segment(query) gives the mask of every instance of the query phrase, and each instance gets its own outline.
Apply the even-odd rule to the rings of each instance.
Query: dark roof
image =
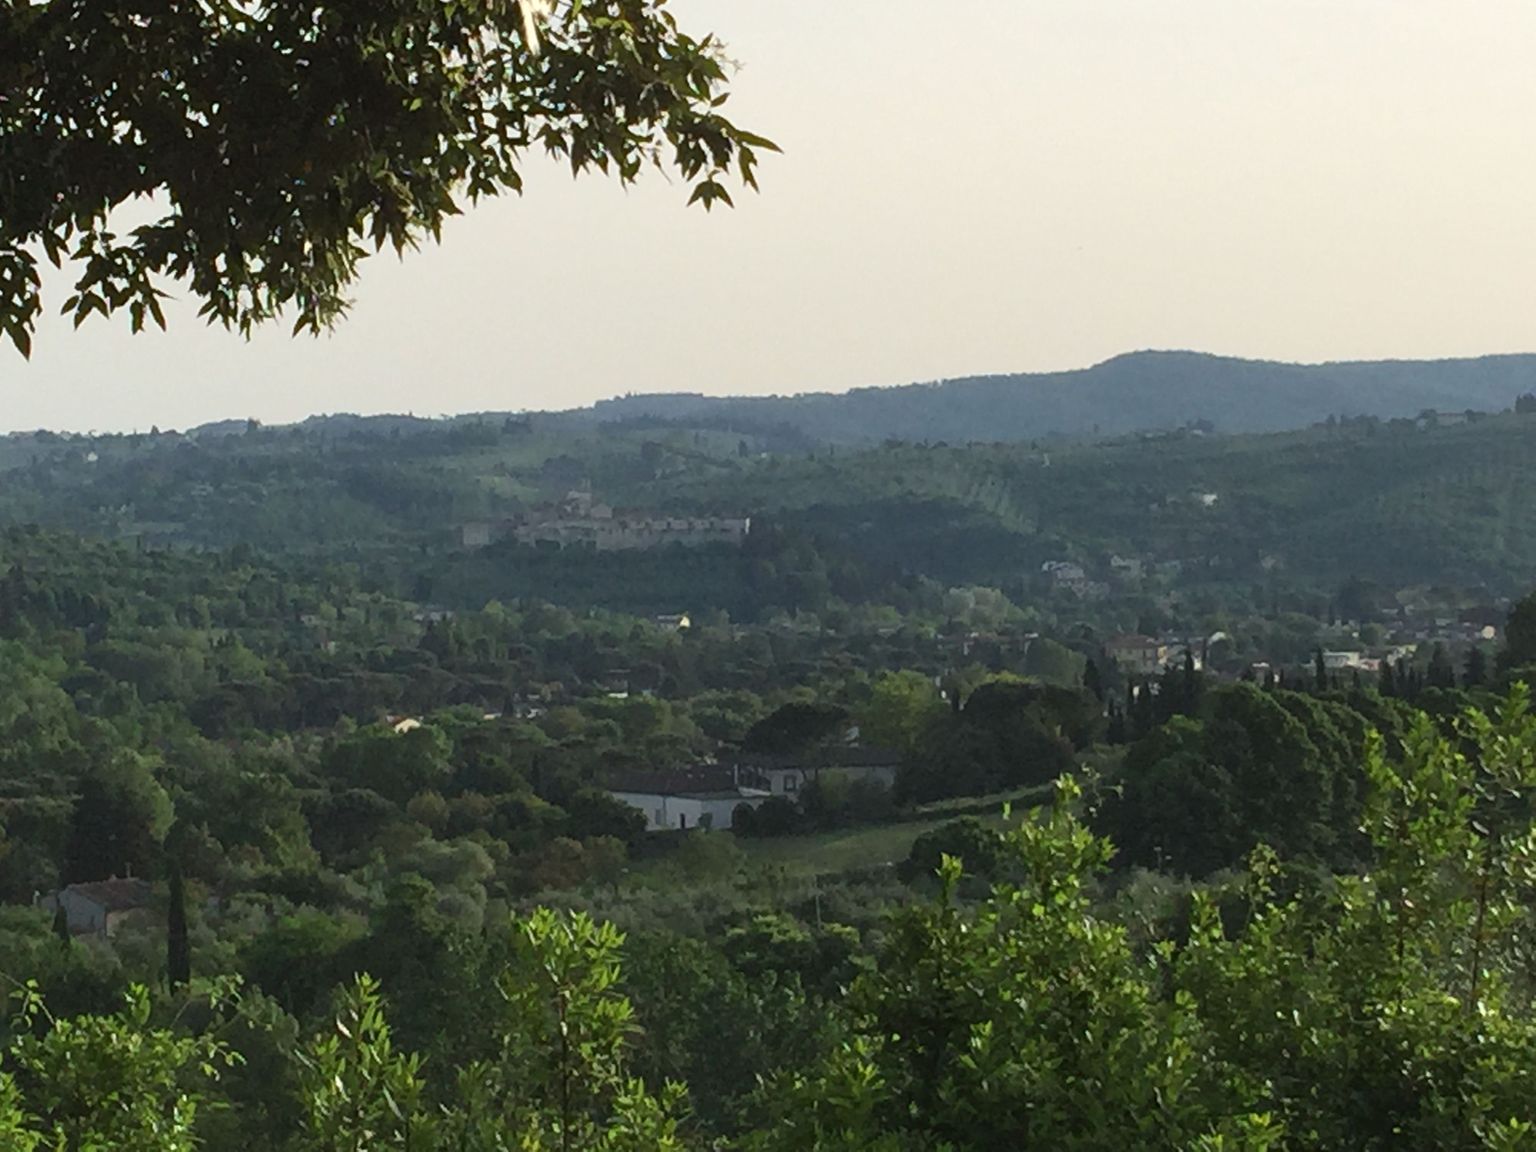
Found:
[[[735,775],[731,769],[719,766],[707,765],[688,769],[650,772],[641,771],[621,774],[610,779],[608,786],[611,791],[665,795],[729,792],[736,791]]]
[[[789,769],[812,770],[820,768],[897,767],[901,761],[900,753],[892,749],[872,747],[838,747],[830,749],[790,754],[739,753],[733,760],[739,767],[758,770]]]
[[[106,880],[73,884],[66,887],[64,891],[87,899],[109,911],[125,911],[144,907],[149,904],[152,892],[151,884],[141,879],[129,878],[112,878]]]

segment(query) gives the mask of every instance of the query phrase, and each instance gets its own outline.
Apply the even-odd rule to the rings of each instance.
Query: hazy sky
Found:
[[[291,339],[278,327],[250,341],[201,326],[189,306],[171,310],[171,333],[130,337],[123,323],[49,321],[29,365],[0,349],[0,429],[174,427],[234,415],[277,421],[334,411],[439,413],[567,406],[626,391],[793,392],[994,372],[1080,367],[1125,350],[1158,346],[1297,360],[1447,356],[1536,349],[1536,71],[1536,3],[1508,0],[673,0],[686,26],[720,33],[743,64],[732,105],[738,120],[785,146],[762,166],[763,192],[712,216],[684,206],[687,190],[656,175],[628,191],[535,164],[525,197],[488,203],[446,229],[443,247],[366,263],[353,316],[331,337]],[[67,293],[50,283],[50,313]]]

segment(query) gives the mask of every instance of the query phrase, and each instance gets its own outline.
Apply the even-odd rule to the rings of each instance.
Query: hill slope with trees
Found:
[[[238,425],[239,431],[100,437],[41,434],[0,440],[0,518],[156,547],[229,549],[238,545],[353,564],[398,596],[464,607],[527,596],[650,614],[721,607],[740,619],[771,610],[822,612],[831,602],[903,604],[921,581],[1000,589],[1021,602],[1041,601],[1055,588],[1041,566],[1055,562],[1081,567],[1088,600],[1100,585],[1146,593],[1207,588],[1264,599],[1292,590],[1331,595],[1345,582],[1366,579],[1388,588],[1445,584],[1506,597],[1524,590],[1536,565],[1536,415],[1512,413],[1487,417],[1336,421],[1299,432],[1233,436],[1185,431],[1094,442],[951,445],[892,442],[865,449],[772,450],[775,438],[703,428],[618,425],[575,430],[543,418],[331,419],[285,428]],[[598,554],[583,548],[463,547],[462,527],[540,514],[578,487],[625,513],[751,517],[754,529],[743,547],[662,548]]]
[[[841,394],[717,398],[686,394],[620,397],[567,416],[581,422],[664,420],[738,430],[791,429],[815,443],[861,444],[892,438],[929,442],[1012,441],[1048,437],[1077,438],[1173,428],[1202,421],[1223,432],[1268,432],[1300,428],[1336,416],[1412,417],[1427,409],[1445,412],[1504,410],[1536,387],[1536,355],[1515,355],[1439,361],[1389,361],[1304,365],[1239,359],[1188,352],[1145,351],[1120,356],[1086,369],[1066,372],[978,376],[897,387],[864,388]]]

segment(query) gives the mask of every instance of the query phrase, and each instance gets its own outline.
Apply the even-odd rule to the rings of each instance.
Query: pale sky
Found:
[[[1134,348],[1180,348],[1293,360],[1452,356],[1536,350],[1536,74],[1536,2],[1509,0],[673,0],[690,31],[716,30],[742,64],[731,107],[739,121],[786,148],[762,165],[762,195],[741,194],[735,212],[685,208],[687,189],[655,174],[630,191],[534,163],[525,197],[489,202],[447,227],[441,248],[366,262],[351,319],[319,341],[274,328],[249,342],[197,322],[192,305],[170,309],[171,333],[130,336],[123,321],[46,322],[29,365],[0,349],[0,429],[179,427],[228,416],[287,422],[315,412],[452,412],[573,406],[625,391],[799,392],[997,372],[1077,368]],[[50,314],[68,293],[62,281],[49,283]]]

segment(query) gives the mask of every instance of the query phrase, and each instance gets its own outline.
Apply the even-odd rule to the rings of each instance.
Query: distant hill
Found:
[[[1448,412],[1505,410],[1523,393],[1536,390],[1536,355],[1509,355],[1457,360],[1364,362],[1303,365],[1237,359],[1190,352],[1136,352],[1077,371],[973,377],[924,384],[860,389],[844,394],[716,398],[693,394],[635,395],[609,400],[559,417],[572,423],[657,421],[746,432],[792,434],[813,442],[855,444],[894,439],[935,442],[1014,441],[1051,437],[1078,438],[1170,429],[1205,420],[1222,432],[1269,432],[1302,428],[1334,416],[1412,417],[1427,409]]]
[[[1211,434],[1183,429],[1057,441],[965,444],[950,431],[870,422],[882,442],[777,450],[788,434],[703,427],[684,411],[605,423],[586,413],[513,419],[493,414],[433,422],[407,417],[330,417],[282,429],[234,421],[191,434],[0,436],[0,527],[31,524],[135,542],[142,548],[255,549],[323,565],[354,566],[370,585],[418,601],[463,607],[533,598],[656,614],[718,607],[743,620],[772,607],[810,610],[832,595],[848,603],[907,603],[927,587],[985,586],[1068,615],[1109,609],[1105,591],[1149,605],[1176,591],[1244,611],[1271,611],[1276,593],[1293,590],[1318,604],[1356,577],[1392,590],[1427,585],[1466,590],[1481,601],[1528,591],[1536,574],[1536,414],[1451,416],[1479,403],[1465,392],[1448,404],[1421,382],[1404,411],[1441,410],[1438,420],[1355,419],[1279,433]],[[612,507],[685,516],[751,516],[755,525],[747,547],[633,552],[461,547],[461,528],[528,514],[584,488]],[[1202,390],[1211,423],[1226,423],[1212,399],[1239,394],[1238,377],[1257,404],[1277,403],[1262,381],[1311,371],[1242,364]],[[1383,365],[1336,368],[1332,386],[1381,400]],[[1043,566],[1061,560],[1080,568],[1090,588],[1065,607]],[[1138,356],[1078,376],[1106,388],[1103,377],[1160,361]],[[942,388],[892,390],[915,401],[947,392]],[[871,403],[867,395],[807,401],[827,405]],[[1404,365],[1396,377],[1402,383],[1429,366]],[[1009,385],[981,381],[957,389],[1003,389]],[[1513,359],[1502,364],[1514,396]],[[989,439],[1009,434],[1001,416]]]

